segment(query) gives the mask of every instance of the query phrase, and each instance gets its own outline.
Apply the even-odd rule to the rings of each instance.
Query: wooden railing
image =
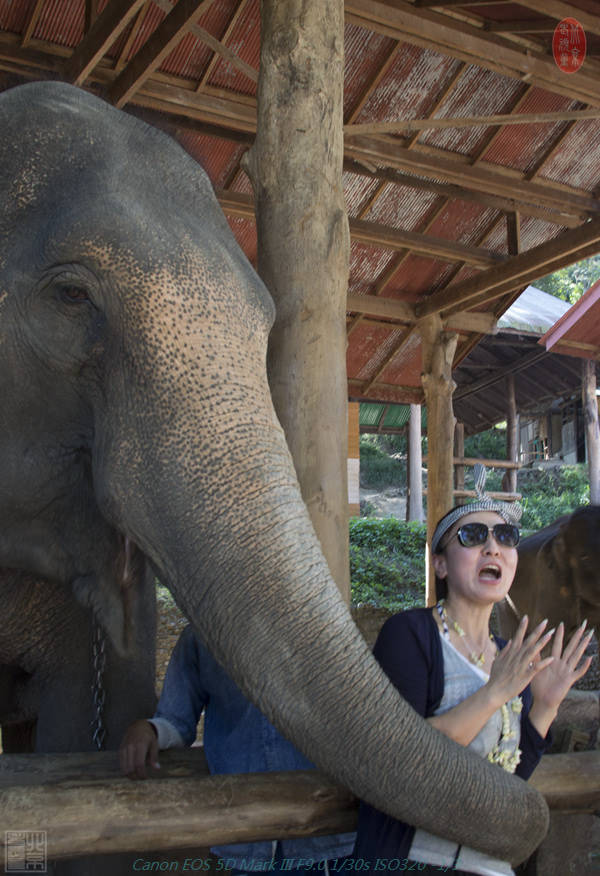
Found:
[[[351,793],[315,771],[219,776],[208,777],[202,749],[162,752],[160,775],[145,781],[132,781],[119,775],[116,753],[45,755],[0,755],[0,855],[4,859],[5,830],[47,831],[48,858],[175,849],[267,839],[319,835],[350,831],[355,827],[357,804]],[[544,756],[530,782],[542,792],[551,808],[567,811],[590,812],[600,808],[600,750]]]

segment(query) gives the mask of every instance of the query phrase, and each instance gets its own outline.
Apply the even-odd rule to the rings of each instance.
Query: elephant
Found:
[[[143,555],[115,556],[115,574],[121,582],[128,621],[129,639],[126,648],[117,650],[93,617],[93,610],[80,604],[67,583],[42,579],[22,570],[0,569],[0,719],[3,752],[35,751],[42,753],[95,750],[99,748],[117,749],[128,725],[140,716],[153,713],[156,701],[154,680],[155,664],[156,605],[153,575]]]
[[[275,308],[268,291],[237,244],[203,169],[172,138],[77,87],[55,82],[35,82],[0,94],[0,376],[2,429],[0,435],[0,563],[49,578],[70,581],[80,600],[93,605],[117,648],[122,641],[125,619],[118,598],[95,568],[88,542],[117,532],[138,546],[214,655],[244,693],[311,760],[361,798],[403,820],[514,862],[526,858],[544,836],[549,818],[546,803],[534,788],[470,753],[424,722],[399,695],[373,659],[332,579],[302,498],[285,437],[274,411],[267,378],[266,353]]]
[[[513,635],[519,620],[524,614],[528,614],[530,627],[547,617],[550,627],[555,627],[563,620],[565,624],[565,634],[570,635],[587,617],[589,629],[600,623],[600,576],[598,570],[598,546],[600,542],[600,505],[580,506],[569,515],[562,516],[547,526],[521,541],[518,547],[519,558],[516,575],[509,594],[510,599],[496,607],[499,634],[508,639]]]

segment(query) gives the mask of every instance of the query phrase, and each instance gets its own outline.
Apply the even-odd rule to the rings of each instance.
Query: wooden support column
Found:
[[[456,422],[454,433],[454,453],[456,458],[464,459],[464,424]],[[454,468],[454,483],[455,489],[463,491],[465,487],[465,467],[461,464],[456,464]]]
[[[261,58],[259,79],[257,137],[244,165],[252,181],[255,196],[258,242],[258,271],[275,300],[277,312],[269,343],[268,372],[275,408],[284,429],[296,468],[302,493],[333,576],[345,598],[349,599],[347,448],[346,303],[349,256],[349,231],[342,186],[343,136],[344,0],[261,0]]]
[[[588,359],[582,359],[582,400],[584,416],[585,432],[590,488],[590,504],[600,504],[600,435],[596,389],[597,385],[595,367],[595,361]]]
[[[408,432],[408,472],[407,521],[423,521],[422,464],[421,431],[421,406],[411,404]]]
[[[507,460],[513,462],[518,462],[519,440],[518,442],[519,424],[516,402],[515,385],[514,373],[506,376],[507,425],[506,440],[506,450]],[[517,487],[517,468],[512,469],[507,469],[503,477],[502,484],[502,488],[505,492],[516,493]]]
[[[351,401],[348,405],[348,461],[347,465],[348,477],[348,510],[349,516],[360,516],[360,422],[359,418],[360,412],[360,403]]]
[[[420,321],[418,325],[422,341],[422,380],[427,408],[428,464],[427,515],[427,554],[437,520],[453,506],[453,443],[455,419],[452,404],[452,395],[455,385],[452,376],[452,365],[457,343],[457,334],[445,332],[439,315],[433,315]],[[435,602],[434,582],[435,576],[428,556],[426,564],[426,601],[429,606]]]

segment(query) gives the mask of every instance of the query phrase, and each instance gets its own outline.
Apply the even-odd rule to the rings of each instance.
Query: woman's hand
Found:
[[[570,689],[587,671],[592,661],[592,656],[582,659],[593,635],[593,630],[585,636],[586,620],[573,635],[563,651],[564,625],[561,621],[558,627],[551,648],[552,662],[543,665],[544,660],[536,664],[536,673],[531,682],[531,688],[534,700],[530,713],[530,719],[540,734],[544,737],[557,714],[558,708]]]
[[[156,769],[160,768],[158,761],[158,741],[156,731],[153,725],[148,720],[138,720],[129,726],[123,738],[119,751],[120,766],[122,773],[133,778],[146,779],[146,767],[150,766]]]
[[[555,659],[554,650],[548,658],[541,658],[541,652],[554,634],[554,629],[544,633],[548,620],[543,621],[525,638],[529,618],[524,615],[514,636],[497,655],[492,665],[487,685],[491,694],[499,707],[522,692],[537,674],[551,666]]]

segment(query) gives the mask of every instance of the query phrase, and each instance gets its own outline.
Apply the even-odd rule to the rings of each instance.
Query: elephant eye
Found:
[[[84,288],[72,285],[63,285],[60,289],[60,294],[63,300],[69,303],[79,303],[89,301],[89,296]]]

